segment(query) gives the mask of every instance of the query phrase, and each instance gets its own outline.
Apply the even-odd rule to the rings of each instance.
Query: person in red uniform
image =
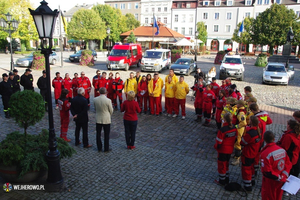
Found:
[[[300,123],[300,110],[298,110],[294,112],[293,115],[294,119],[299,122],[297,123]]]
[[[99,90],[100,89],[99,85],[99,81],[101,78],[101,74],[100,70],[97,70],[96,73],[97,74],[93,77],[92,84],[94,88],[94,97],[96,97],[100,95]]]
[[[60,76],[60,73],[58,72],[56,72],[56,76],[52,81],[52,85],[54,89],[54,94],[56,106],[55,110],[56,108],[56,111],[59,107],[58,106],[58,99],[60,96],[61,92],[63,88],[63,80]]]
[[[216,100],[216,122],[218,129],[220,129],[222,124],[222,121],[221,114],[223,110],[226,105],[226,97],[225,99],[226,94],[225,89],[224,91],[223,89],[219,91],[219,95]]]
[[[220,87],[220,90],[224,90],[226,92],[226,96],[224,97],[228,97],[228,93],[227,86],[225,80],[222,80],[222,83]]]
[[[106,79],[107,73],[106,72],[102,72],[102,76],[99,81],[98,84],[99,90],[102,86],[103,87],[107,89],[108,89],[108,80]]]
[[[112,85],[112,88],[114,92],[113,96],[113,100],[114,108],[117,109],[117,97],[119,100],[120,108],[121,108],[123,100],[122,95],[122,91],[124,87],[123,82],[123,81],[120,77],[120,76],[119,72],[116,72],[115,76],[115,80],[114,78]]]
[[[291,120],[293,119],[287,121],[287,129],[284,133],[281,138],[276,144],[286,150],[288,157],[289,157],[292,164],[292,167],[290,171],[290,174],[295,176],[298,177],[299,173],[300,165],[299,167],[298,161],[300,150],[300,136],[299,138],[300,132],[300,124],[295,120]]]
[[[87,100],[88,102],[88,106],[90,106],[90,95],[91,87],[91,83],[88,77],[86,77],[84,72],[82,70],[81,75],[81,76],[78,80],[78,88],[82,88],[80,87],[84,88],[85,92],[85,96],[84,96]]]
[[[216,139],[216,142],[214,146],[218,153],[218,166],[219,180],[214,181],[218,184],[224,185],[229,183],[229,161],[234,148],[234,144],[236,140],[237,134],[237,130],[233,124],[232,123],[232,116],[229,112],[224,115],[224,123],[222,128],[218,131]],[[223,89],[224,93],[226,92]]]
[[[60,138],[64,139],[65,141],[70,142],[71,140],[67,138],[67,135],[69,123],[69,113],[70,107],[71,105],[67,96],[68,96],[69,91],[66,89],[62,89],[61,94],[58,100],[58,103],[60,112],[61,124],[61,131]]]
[[[138,84],[138,91],[139,107],[140,107],[142,111],[144,107],[144,113],[146,114],[148,109],[147,105],[148,93],[148,82],[145,75],[144,76],[143,74],[142,79]]]
[[[210,124],[211,118],[212,105],[215,101],[216,99],[215,95],[211,89],[212,87],[211,85],[207,85],[206,88],[206,89],[203,93],[203,109],[205,121],[203,124],[204,126],[208,126]]]
[[[72,83],[73,97],[76,97],[77,95],[78,86],[78,82],[79,78],[78,77],[78,73],[74,73],[74,78],[72,79]]]
[[[231,78],[226,78],[225,81],[225,85],[226,83],[225,90],[228,98],[229,94],[229,91],[231,84],[232,86],[231,82]]]
[[[216,99],[219,95],[220,87],[216,82],[216,78],[214,77],[213,76],[211,84],[212,86],[212,90],[214,93],[216,97]],[[216,109],[216,105],[217,104],[213,103],[213,108],[212,119],[216,118],[215,117]]]
[[[65,90],[66,88],[69,92],[67,96],[67,99],[68,97],[70,101],[71,100],[73,96],[72,85],[72,80],[70,78],[68,72],[67,74],[66,72],[65,77],[63,80],[63,85]]]
[[[111,71],[109,74],[109,78],[107,80],[107,97],[113,102],[114,91],[112,87],[113,82],[114,78],[113,80],[113,74]]]
[[[234,84],[232,85],[230,85],[228,92],[228,96],[231,97],[236,98],[234,99],[238,99],[238,97],[235,91],[236,89],[236,85]]]
[[[197,83],[192,87],[191,88],[194,92],[195,90],[195,100],[194,104],[195,110],[197,117],[198,118],[194,121],[201,122],[202,118],[203,106],[203,94],[206,89],[204,86],[202,81],[200,80],[204,80],[200,76],[198,81],[194,81]]]
[[[260,160],[261,158],[261,170],[263,175],[261,193],[262,200],[281,200],[282,198],[283,190],[280,189],[286,181],[288,177],[292,165],[288,156],[285,150],[274,143],[275,137],[274,133],[270,131],[266,131],[264,135],[264,139],[266,146],[262,150]]]
[[[250,126],[246,127],[246,132],[242,138],[240,143],[243,147],[241,159],[242,163],[242,177],[244,185],[245,190],[248,191],[252,191],[252,185],[255,185],[254,175],[255,177],[254,164],[255,158],[257,155],[259,151],[261,142],[260,143],[261,137],[261,132],[258,126],[259,126],[259,121],[257,117],[255,116],[251,116],[250,119]]]
[[[150,106],[152,101],[151,98],[153,98],[153,97],[149,95],[149,94],[148,92],[148,97],[147,102],[149,114],[151,114],[151,106]],[[146,77],[146,78],[148,82],[148,85],[152,79],[152,78],[151,74],[147,74]]]

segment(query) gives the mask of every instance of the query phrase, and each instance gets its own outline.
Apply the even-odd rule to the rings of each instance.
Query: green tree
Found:
[[[135,43],[136,42],[136,38],[133,32],[131,32],[127,39],[127,42],[130,43]]]
[[[81,9],[74,13],[74,14],[71,21],[69,22],[68,27],[67,33],[68,37],[72,39],[79,40],[81,39],[86,41],[86,44],[88,44],[88,41],[99,39],[98,40],[104,39],[106,36],[106,31],[105,24],[99,16],[94,10],[82,9]]]
[[[126,23],[129,30],[135,29],[136,28],[140,26],[140,21],[136,20],[136,19],[132,13],[128,13],[125,15],[126,19]]]
[[[198,22],[197,24],[198,38],[196,39],[200,39],[203,43],[200,44],[200,46],[206,45],[205,44],[207,40],[207,31],[205,27],[205,22],[201,21],[202,22]]]
[[[288,9],[285,5],[280,4],[274,4],[263,12],[259,14],[253,23],[252,32],[252,39],[254,44],[269,45],[269,53],[273,55],[273,47],[277,45],[282,45],[286,43],[286,37],[290,26],[294,25],[297,19],[297,17],[295,13],[292,9]]]
[[[249,44],[253,43],[252,42],[252,27],[254,19],[255,18],[250,18],[248,17],[244,19],[244,30],[239,37],[238,34],[240,27],[242,23],[243,22],[238,23],[237,27],[234,31],[232,38],[232,40],[238,43],[246,44],[247,46],[247,47],[246,51],[249,52]]]

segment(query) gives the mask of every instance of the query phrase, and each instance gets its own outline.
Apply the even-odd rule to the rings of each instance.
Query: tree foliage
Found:
[[[140,26],[140,21],[136,20],[136,19],[132,13],[128,13],[125,15],[126,21],[126,23],[129,30],[135,29],[136,28]]]
[[[135,43],[136,42],[136,38],[133,32],[131,32],[127,39],[127,42],[130,43]]]
[[[98,40],[104,39],[106,37],[106,33],[105,24],[99,16],[94,10],[82,9],[81,9],[74,13],[74,14],[71,20],[68,25],[68,28],[67,33],[68,37],[74,39],[79,40],[81,39],[87,41],[99,39]]]
[[[207,39],[207,31],[205,27],[205,22],[201,21],[202,22],[198,22],[197,24],[198,38],[196,39],[200,39],[203,43],[201,43],[201,47],[202,46],[206,43]]]
[[[244,19],[244,30],[239,37],[238,34],[240,27],[242,23],[243,22],[238,23],[237,27],[234,31],[233,35],[232,40],[238,43],[249,44],[253,43],[252,42],[252,27],[254,19],[255,18],[250,18],[248,17]]]

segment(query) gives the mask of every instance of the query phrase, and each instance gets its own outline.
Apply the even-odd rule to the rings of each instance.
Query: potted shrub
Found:
[[[38,134],[27,134],[27,128],[31,125],[33,125],[39,121],[44,117],[45,110],[44,109],[44,102],[42,96],[35,92],[28,90],[20,92],[18,92],[12,95],[10,100],[11,110],[11,115],[20,126],[24,128],[24,133],[15,132],[8,134],[6,138],[0,143],[0,176],[8,182],[31,182],[44,175],[47,171],[47,165],[46,154],[48,150],[48,130],[43,130]],[[60,158],[71,157],[75,150],[66,142],[62,138],[57,138],[57,147],[60,152]]]
[[[264,67],[266,66],[268,62],[267,55],[262,53],[258,55],[256,59],[255,66]]]
[[[174,63],[177,59],[181,58],[181,51],[182,53],[181,49],[179,50],[174,49],[172,50],[171,51],[171,62]]]
[[[32,67],[30,68],[34,69],[39,70],[44,70],[45,68],[45,58],[43,54],[41,52],[37,51],[33,53],[33,58]]]
[[[91,50],[86,50],[82,51],[80,59],[80,65],[85,66],[94,66],[94,61],[93,57],[92,52]]]
[[[225,51],[219,51],[216,56],[214,62],[214,64],[221,64],[220,60],[221,61],[222,61],[226,53]]]

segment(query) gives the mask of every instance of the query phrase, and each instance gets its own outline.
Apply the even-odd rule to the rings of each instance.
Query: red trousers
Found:
[[[158,112],[162,113],[162,104],[160,107],[160,111]],[[160,102],[162,102],[162,95],[160,95]],[[166,108],[165,107],[165,109],[166,109]]]
[[[61,124],[61,132],[60,137],[66,139],[67,139],[67,135],[69,123],[69,111],[62,111],[60,112]]]
[[[226,182],[226,178],[227,178],[229,182],[229,162],[231,154],[218,153],[218,169],[219,177],[219,181],[221,184],[225,184]]]
[[[179,113],[179,105],[181,108],[182,116],[186,116],[185,107],[186,99],[176,99],[175,97],[175,114],[178,115]]]
[[[158,115],[160,111],[161,107],[161,104],[160,97],[150,97],[150,106],[151,114],[154,115],[154,114]]]
[[[262,182],[262,186],[261,191],[262,200],[281,200],[282,198],[283,190],[281,190],[281,186],[282,187],[284,183],[274,180],[267,178],[263,176]]]
[[[148,106],[147,108],[147,103],[148,95],[142,95],[144,96],[139,96],[139,103],[138,101],[139,105],[139,107],[140,107],[142,111],[144,106],[144,112],[147,112]]]
[[[122,92],[117,91],[116,90],[114,94],[113,92],[113,103],[115,108],[117,108],[117,98],[119,98],[119,99],[120,109],[122,104],[123,99],[122,96]]]
[[[100,96],[99,90],[94,89],[94,97],[96,97]]]
[[[108,94],[107,92],[107,96],[113,103],[114,97],[114,93],[113,92],[109,92]]]
[[[211,116],[212,106],[212,102],[203,102],[203,111],[205,120],[208,124],[211,120]]]
[[[251,181],[254,180],[255,173],[254,170],[254,162],[255,158],[248,158],[242,155],[241,157],[242,165],[242,176],[243,182],[245,187],[252,187],[252,185]]]
[[[222,109],[217,108],[216,111],[216,117],[215,115],[216,122],[221,123],[222,121],[221,117]]]
[[[165,107],[167,111],[168,114],[173,114],[171,113],[175,110],[174,107],[175,98],[171,98],[165,97]]]

